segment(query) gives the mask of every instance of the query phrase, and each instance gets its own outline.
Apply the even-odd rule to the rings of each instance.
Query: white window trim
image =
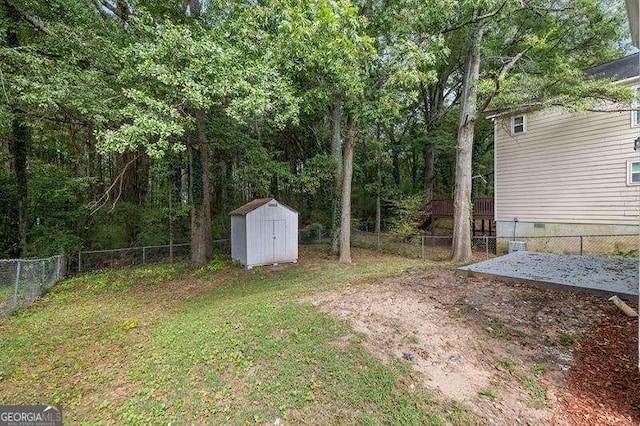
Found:
[[[630,127],[632,128],[636,127],[640,127],[640,111],[633,111],[633,109],[640,108],[640,103],[638,99],[634,99],[631,104],[632,111],[630,113]],[[633,89],[635,92],[637,98],[640,94],[640,86],[634,86]]]
[[[511,128],[511,135],[513,136],[522,134],[527,133],[527,114],[520,114],[518,115],[512,116],[510,120]],[[523,129],[521,132],[515,132],[515,119],[519,117],[523,117],[523,121],[522,125]]]
[[[627,163],[627,177],[626,184],[629,186],[636,186],[640,185],[640,182],[633,182],[631,181],[632,173],[632,164],[635,163],[640,163],[640,160],[628,160]],[[636,172],[636,173],[640,173],[640,172]]]

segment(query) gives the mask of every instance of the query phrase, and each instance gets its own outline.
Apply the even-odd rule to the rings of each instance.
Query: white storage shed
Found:
[[[298,212],[272,198],[263,198],[254,200],[231,212],[231,250],[232,258],[238,261],[244,266],[249,269],[255,266],[283,263],[295,263],[298,259]]]

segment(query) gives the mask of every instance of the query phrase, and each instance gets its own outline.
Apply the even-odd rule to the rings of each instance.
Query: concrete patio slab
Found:
[[[478,263],[459,268],[464,271],[514,279],[521,281],[565,287],[569,289],[573,289],[604,293],[611,295],[616,294],[622,297],[626,297],[638,295],[638,260],[571,255],[564,255],[523,251],[519,251]]]

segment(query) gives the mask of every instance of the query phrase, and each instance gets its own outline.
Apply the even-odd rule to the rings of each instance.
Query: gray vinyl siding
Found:
[[[276,202],[271,202],[262,206],[247,214],[247,233],[248,237],[247,260],[249,266],[273,263],[297,261],[298,256],[298,214],[279,204],[275,208],[268,205]],[[276,220],[281,220],[285,221],[285,239],[284,250],[277,253],[272,257],[268,245],[269,241],[261,239],[262,231],[265,221],[273,221]]]
[[[526,134],[511,135],[510,117],[495,117],[495,153],[496,157],[495,204],[496,221],[511,221],[516,217],[523,222],[631,225],[638,223],[639,185],[627,185],[627,164],[629,160],[640,161],[640,153],[633,151],[634,140],[640,135],[640,127],[631,127],[631,112],[593,112],[569,113],[558,110],[549,110],[541,112],[528,114]]]
[[[246,231],[246,216],[231,216],[231,236],[232,258],[238,260],[244,265],[246,264],[247,255],[246,250],[247,246]]]

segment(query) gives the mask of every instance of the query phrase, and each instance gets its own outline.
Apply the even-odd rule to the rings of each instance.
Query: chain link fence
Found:
[[[441,261],[448,260],[451,256],[452,236],[416,236],[408,238],[401,238],[396,236],[385,234],[379,234],[354,230],[351,237],[352,246],[362,248],[374,250],[378,252],[398,255],[407,257],[420,258],[437,261]],[[472,239],[472,248],[474,257],[480,259],[494,257],[496,252],[496,236],[474,236]]]
[[[19,309],[29,306],[36,299],[64,277],[66,273],[66,260],[64,256],[55,256],[50,258],[34,259],[18,259],[0,260],[0,318],[9,315]]]
[[[638,257],[638,249],[640,240],[638,234],[627,234],[623,235],[589,235],[567,236],[544,236],[516,237],[516,241],[525,242],[527,251],[552,253],[578,255],[585,255],[607,257],[626,257],[631,258]],[[499,244],[499,252],[504,253],[508,252],[508,243],[513,239],[500,239]]]
[[[160,263],[170,263],[174,261],[180,261],[189,259],[191,252],[190,243],[182,243],[178,244],[101,250],[83,251],[78,253],[71,266],[75,272],[85,272],[125,266]],[[329,231],[324,228],[320,229],[303,229],[298,232],[299,243],[304,245],[326,243],[332,240]],[[214,255],[227,256],[231,254],[230,240],[226,239],[213,240]]]
[[[298,231],[298,243],[302,245],[318,244],[330,242],[331,238],[330,231],[323,228],[321,229],[302,229]]]
[[[118,267],[158,263],[169,263],[188,259],[191,254],[191,248],[189,243],[183,243],[179,244],[137,247],[119,249],[84,251],[78,253],[73,266],[76,272],[85,272]],[[230,244],[228,239],[213,240],[213,251],[214,255],[225,256],[230,254]]]

